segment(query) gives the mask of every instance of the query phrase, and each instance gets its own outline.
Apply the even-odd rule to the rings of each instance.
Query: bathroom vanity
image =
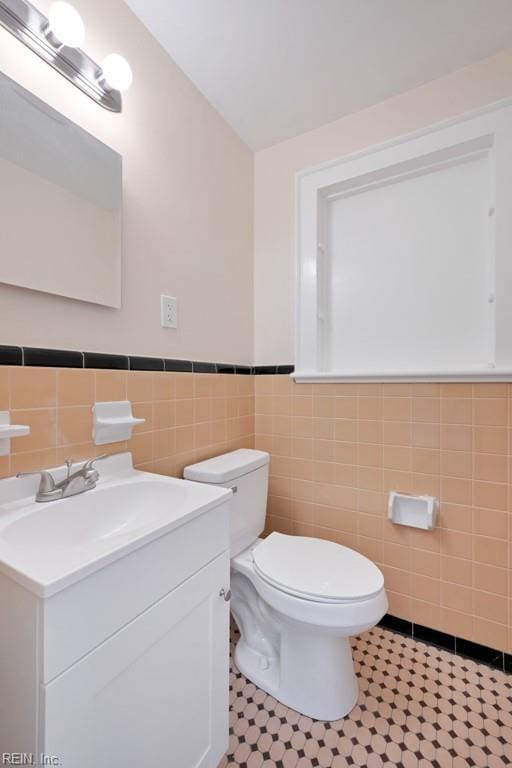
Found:
[[[0,482],[0,752],[25,752],[55,756],[63,768],[126,768],[142,766],[175,766],[181,768],[216,768],[226,748],[228,736],[229,514],[231,491],[137,471],[132,468],[130,453],[106,459],[97,488],[72,498],[40,504],[33,502],[38,479],[7,479]]]

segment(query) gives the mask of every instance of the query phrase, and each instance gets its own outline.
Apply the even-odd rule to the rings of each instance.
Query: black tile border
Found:
[[[165,371],[170,372],[192,372],[193,368],[192,361],[179,360],[173,359],[164,359],[164,367]]]
[[[479,663],[483,663],[491,667],[504,672],[512,673],[512,655],[486,646],[482,645],[396,617],[388,613],[379,621],[378,625],[384,628],[412,638],[435,646]]]
[[[252,371],[253,375],[268,375],[277,374],[277,370],[278,366],[253,366]]]
[[[112,355],[101,353],[92,353],[84,352],[84,368],[107,369],[114,369],[128,370],[129,366],[129,359],[127,356],[117,355]]]
[[[84,367],[84,356],[82,352],[63,350],[58,350],[41,348],[23,347],[23,366],[65,367],[78,368]]]
[[[8,365],[19,366],[23,365],[23,352],[21,347],[9,346],[0,346],[0,365]]]
[[[502,670],[504,670],[504,652],[499,651],[461,638],[455,638],[456,648],[457,655],[465,656],[474,660]]]
[[[441,647],[454,653],[456,653],[456,638],[446,633],[421,625],[413,624],[413,638],[417,640]],[[462,653],[459,655],[468,655],[463,653]]]
[[[4,345],[0,345],[0,365],[26,366],[63,367],[97,369],[152,371],[184,372],[243,375],[255,375],[272,374],[288,375],[294,371],[294,365],[252,366],[200,361],[183,360],[141,356],[131,356],[125,355],[39,348]]]
[[[288,375],[294,372],[294,366],[290,364],[287,365],[272,365],[254,366],[252,369],[252,375]]]
[[[192,369],[194,373],[217,373],[217,367],[216,363],[207,362],[203,362],[193,361],[192,364]]]
[[[412,622],[393,616],[390,614],[386,614],[379,622],[379,626],[399,633],[408,636],[412,637],[413,627]]]
[[[228,374],[235,374],[236,370],[236,366],[231,364],[227,364],[217,363],[216,368],[217,366],[217,373]]]
[[[164,371],[164,360],[159,358],[136,356],[129,356],[129,369],[137,371]]]

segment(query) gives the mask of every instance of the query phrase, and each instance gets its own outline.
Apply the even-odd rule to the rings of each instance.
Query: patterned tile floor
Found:
[[[311,720],[286,707],[248,681],[232,663],[230,681],[230,749],[218,768],[341,768],[347,766],[422,768],[463,768],[467,766],[490,768],[512,765],[512,676],[497,671],[439,649],[377,627],[353,640],[353,654],[360,685],[359,703],[346,718],[329,723]],[[239,635],[235,629],[232,634],[232,647]]]

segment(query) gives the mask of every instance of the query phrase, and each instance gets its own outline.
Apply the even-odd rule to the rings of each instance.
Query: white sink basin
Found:
[[[37,478],[23,479],[10,478],[0,481],[0,570],[38,595],[47,597],[97,569],[175,528],[230,496],[230,490],[134,470],[130,453],[105,459],[98,465],[100,480],[96,488],[79,495],[51,502],[35,503],[34,497],[39,482]],[[64,467],[53,473],[58,481],[64,474]]]

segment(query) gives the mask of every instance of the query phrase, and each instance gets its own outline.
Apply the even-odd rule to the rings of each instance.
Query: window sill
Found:
[[[490,381],[505,382],[512,382],[512,368],[489,368],[487,369],[474,369],[417,371],[357,371],[319,372],[297,370],[289,375],[298,383],[353,383],[386,382],[482,382]]]

